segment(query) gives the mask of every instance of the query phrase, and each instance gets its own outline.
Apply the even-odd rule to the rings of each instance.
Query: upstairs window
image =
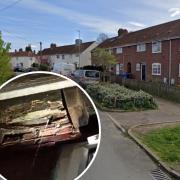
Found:
[[[152,42],[152,53],[160,53],[161,51],[161,41],[155,41],[157,42]]]
[[[152,75],[161,75],[161,64],[159,63],[153,63],[152,66]]]
[[[142,52],[146,51],[146,44],[138,44],[137,47],[137,52]]]
[[[59,59],[59,55],[56,55],[57,59]]]
[[[121,54],[123,50],[122,51],[122,47],[118,47],[117,49],[116,47],[116,52],[117,54]]]
[[[63,59],[65,59],[65,55],[63,53],[62,58]]]

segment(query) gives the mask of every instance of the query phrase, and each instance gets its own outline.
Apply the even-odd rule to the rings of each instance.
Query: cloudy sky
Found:
[[[48,47],[51,42],[61,45],[70,44],[74,42],[74,39],[78,37],[78,30],[80,30],[83,41],[87,41],[96,40],[99,33],[105,33],[110,37],[117,35],[117,30],[120,28],[126,28],[130,31],[134,31],[137,30],[161,23],[177,19],[180,19],[180,0],[126,0],[53,0],[0,0],[0,29],[3,35],[4,40],[12,43],[12,50],[22,48],[28,44],[31,44],[34,49],[39,50],[38,42],[42,41],[43,45],[43,48]]]

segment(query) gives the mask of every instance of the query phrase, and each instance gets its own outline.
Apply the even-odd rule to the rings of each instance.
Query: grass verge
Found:
[[[162,160],[162,161],[167,163],[168,164],[174,169],[176,169],[179,173],[180,171],[180,125],[178,125],[174,127],[166,127],[153,130],[145,134],[138,135],[138,138],[140,138],[142,142],[155,152]]]

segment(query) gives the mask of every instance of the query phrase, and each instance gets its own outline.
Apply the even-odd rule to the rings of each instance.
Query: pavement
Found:
[[[151,171],[157,168],[157,167],[147,154],[135,143],[127,137],[118,129],[114,125],[109,116],[107,116],[106,112],[100,112],[99,113],[101,121],[102,127],[102,136],[100,148],[96,158],[92,165],[86,173],[82,176],[81,180],[122,180],[153,180],[151,173]]]
[[[165,100],[158,98],[155,99],[158,105],[158,109],[156,110],[151,110],[135,112],[125,112],[121,113],[117,112],[109,112],[109,113],[113,119],[115,119],[117,123],[126,129],[126,130],[133,126],[141,124],[155,123],[160,122],[170,122],[168,121],[174,122],[180,120],[180,104],[178,104]]]

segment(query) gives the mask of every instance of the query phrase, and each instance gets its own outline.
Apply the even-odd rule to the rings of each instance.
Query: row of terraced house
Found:
[[[82,67],[84,66],[91,65],[91,51],[98,45],[95,41],[87,42],[82,42],[82,40],[78,39],[76,39],[75,43],[70,45],[57,46],[56,44],[52,43],[49,48],[46,48],[42,50],[43,51],[37,53],[29,51],[30,52],[24,51],[21,48],[19,51],[15,50],[15,51],[10,53],[11,59],[11,64],[13,69],[17,67],[21,67],[26,69],[31,67],[33,63],[46,64],[53,68],[54,63],[62,62],[66,63],[73,64],[78,67]]]
[[[108,39],[102,43],[97,47],[104,48],[116,56],[117,62],[116,67],[114,67],[114,71],[117,75],[121,75],[125,73],[129,74],[129,77],[139,80],[148,81],[160,81],[165,83],[174,84],[180,84],[180,20],[173,21],[151,27],[133,32],[129,32],[125,29],[120,29],[118,32],[118,36]],[[98,65],[98,62],[92,60],[92,64]]]
[[[160,81],[172,85],[176,84],[180,84],[180,20],[173,21],[132,32],[129,32],[125,29],[119,29],[118,36],[110,38],[98,45],[95,41],[89,42],[81,42],[81,40],[76,40],[75,44],[63,46],[56,46],[55,44],[51,44],[51,47],[44,49],[41,53],[35,54],[31,52],[15,52],[11,53],[12,61],[12,66],[16,66],[18,64],[29,66],[34,62],[45,63],[49,63],[52,67],[55,62],[62,62],[73,63],[81,67],[88,65],[99,65],[98,62],[93,60],[91,54],[95,48],[104,48],[110,53],[114,54],[117,60],[117,65],[113,68],[113,72],[118,76],[121,76],[125,74],[128,74],[130,78],[146,81]]]

